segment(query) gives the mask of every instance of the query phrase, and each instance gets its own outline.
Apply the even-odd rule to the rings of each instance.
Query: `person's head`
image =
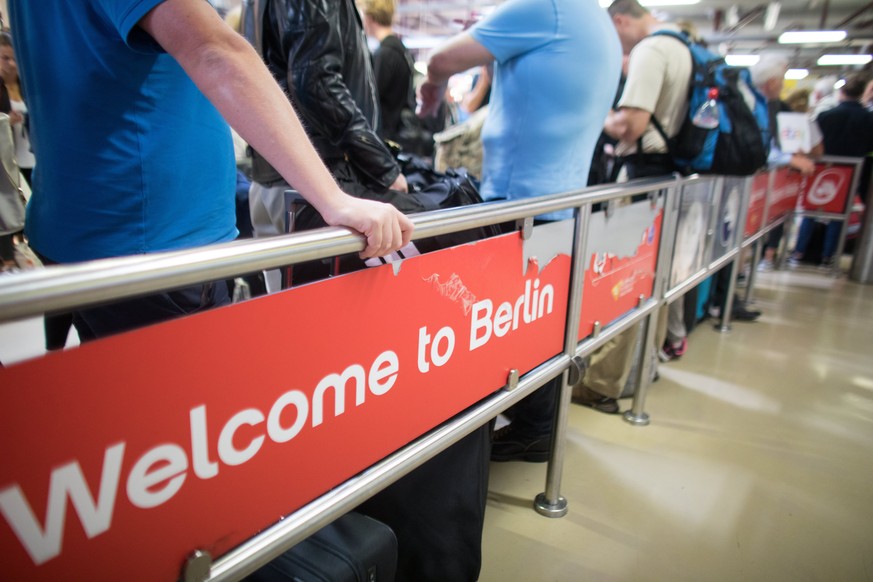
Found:
[[[806,113],[809,108],[809,100],[811,91],[807,88],[796,87],[788,93],[785,99],[786,104],[795,112]]]
[[[365,29],[368,35],[377,36],[376,31],[380,29],[390,31],[395,13],[395,0],[359,0],[359,5],[364,18]]]
[[[7,82],[14,82],[18,80],[18,72],[11,35],[7,32],[0,32],[0,78]]]
[[[650,34],[651,28],[657,21],[647,9],[639,4],[638,0],[614,0],[608,10],[621,42],[624,54],[628,54],[641,40]]]
[[[845,83],[840,89],[840,101],[860,101],[869,80],[868,75],[861,73],[857,73],[848,77]]]
[[[753,83],[764,96],[769,100],[778,99],[782,90],[784,82],[784,76],[788,69],[788,60],[783,56],[775,54],[764,54],[755,65],[751,67],[750,71]]]
[[[836,76],[825,76],[816,81],[812,92],[810,104],[814,106],[834,93],[834,86],[837,80]]]
[[[701,37],[697,28],[695,24],[690,20],[680,20],[676,22],[676,24],[680,30],[684,32],[695,42],[699,44],[704,44],[703,38]]]

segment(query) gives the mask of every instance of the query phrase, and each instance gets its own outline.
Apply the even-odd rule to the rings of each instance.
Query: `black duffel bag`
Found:
[[[356,512],[349,512],[301,542],[248,577],[245,582],[393,582],[397,573],[398,547],[396,536],[390,527],[372,518]]]
[[[347,163],[330,165],[330,170],[342,190],[353,196],[391,204],[405,214],[411,214],[483,203],[476,183],[464,169],[450,169],[441,174],[419,158],[402,154],[397,157],[403,173],[407,180],[409,192],[402,192],[388,189],[380,192],[362,185],[354,174],[354,169]],[[323,279],[333,275],[351,272],[365,268],[364,262],[354,253],[331,259],[327,259],[300,264],[293,267],[293,284],[301,284]],[[420,254],[471,242],[500,234],[500,227],[493,225],[416,240],[414,244]],[[294,225],[289,229],[295,232],[323,227],[328,225],[314,207],[300,201],[294,213]]]

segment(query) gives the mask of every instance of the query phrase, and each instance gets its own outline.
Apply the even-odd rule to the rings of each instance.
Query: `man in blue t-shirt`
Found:
[[[621,45],[606,13],[595,0],[508,0],[482,21],[435,50],[429,61],[427,79],[420,90],[422,116],[433,114],[442,99],[449,76],[495,61],[493,84],[487,120],[482,132],[483,152],[482,196],[485,200],[520,199],[581,189],[586,186],[593,151],[617,88],[621,71]],[[512,423],[493,436],[492,461],[521,460],[539,462],[548,461],[554,407],[560,379],[556,379],[517,405]],[[537,217],[541,220],[557,220],[572,217],[572,210],[564,210]]]
[[[182,249],[235,239],[234,158],[227,121],[315,206],[329,224],[351,227],[368,237],[364,257],[383,255],[409,242],[412,224],[392,207],[351,197],[341,192],[314,152],[291,106],[251,46],[224,23],[212,7],[201,0],[98,0],[77,4],[62,0],[10,0],[11,23],[30,113],[32,145],[38,159],[26,229],[32,247],[51,263],[67,263],[108,257]],[[80,312],[76,322],[82,336],[103,336],[227,302],[227,292],[223,281]]]
[[[509,0],[469,30],[454,37],[434,52],[430,59],[427,79],[420,90],[422,117],[432,114],[442,99],[448,78],[454,74],[495,61],[493,85],[488,116],[482,135],[484,154],[482,184],[482,195],[485,200],[518,199],[575,190],[586,186],[590,161],[605,117],[615,94],[621,70],[621,47],[604,10],[594,0]],[[551,220],[571,217],[572,211],[568,210],[540,217]]]

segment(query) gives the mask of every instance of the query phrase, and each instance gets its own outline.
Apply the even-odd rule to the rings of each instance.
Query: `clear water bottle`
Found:
[[[719,93],[717,88],[711,88],[708,93],[707,99],[698,109],[692,119],[692,123],[697,127],[709,130],[717,128],[719,124],[719,113],[717,101]]]

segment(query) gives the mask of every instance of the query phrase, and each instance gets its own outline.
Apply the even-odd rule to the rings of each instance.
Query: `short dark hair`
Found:
[[[846,83],[839,89],[846,97],[852,100],[859,100],[862,95],[867,84],[872,78],[867,74],[862,72],[860,73],[856,73],[847,78]]]
[[[12,37],[10,33],[4,31],[0,33],[0,46],[6,46],[11,47],[13,46]]]
[[[648,9],[639,4],[638,0],[614,0],[608,8],[608,12],[611,17],[615,16],[617,14],[624,14],[636,18],[640,18],[650,13]]]

